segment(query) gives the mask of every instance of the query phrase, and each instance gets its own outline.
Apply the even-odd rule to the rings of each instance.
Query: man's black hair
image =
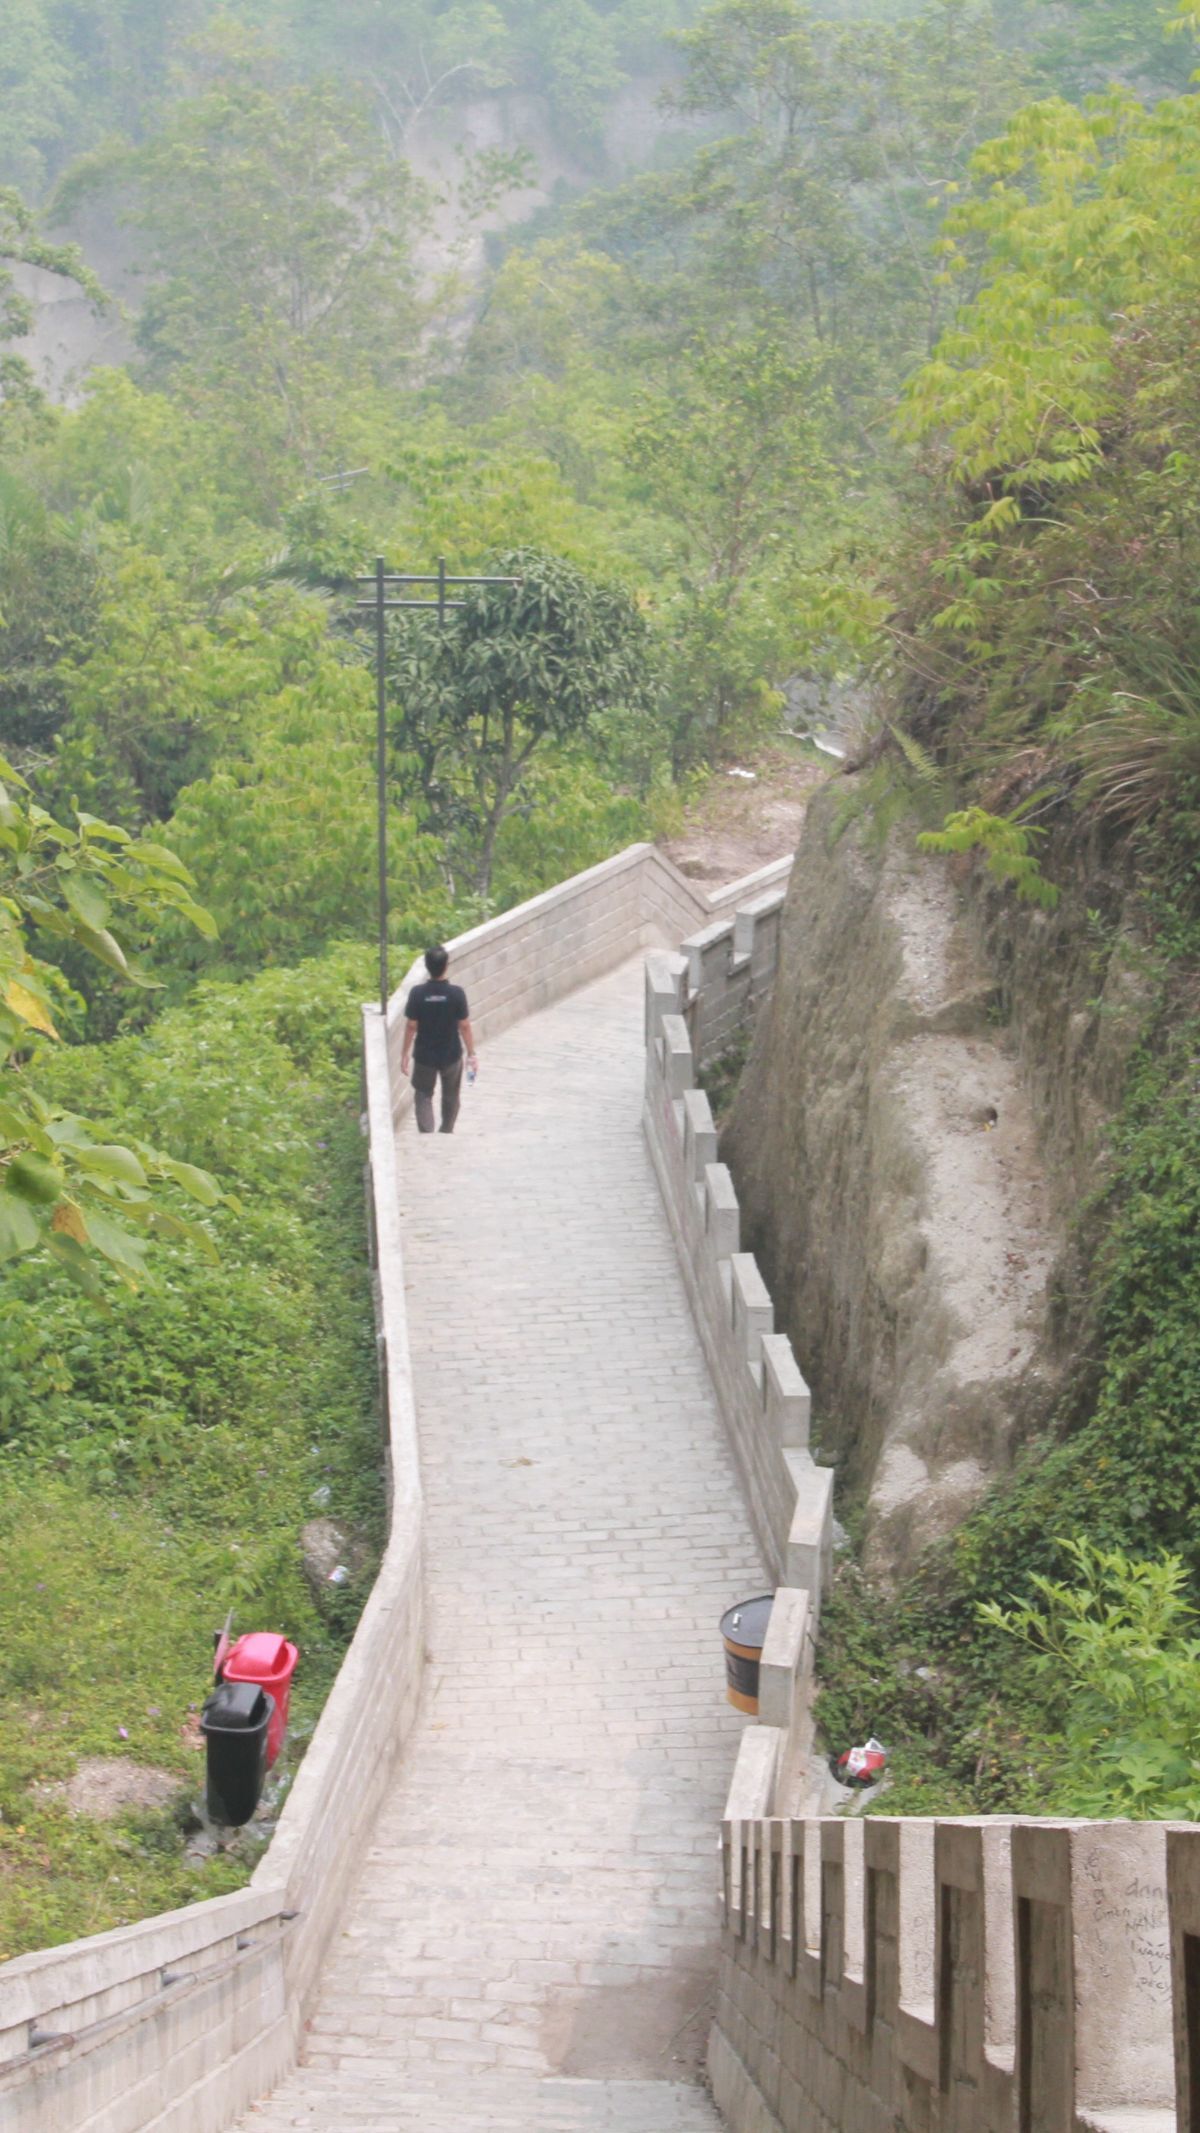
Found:
[[[431,978],[439,978],[445,973],[449,959],[448,949],[441,944],[432,946],[424,952],[424,963]]]

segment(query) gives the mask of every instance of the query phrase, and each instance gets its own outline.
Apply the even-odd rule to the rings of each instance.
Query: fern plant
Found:
[[[922,832],[917,840],[920,849],[951,855],[981,850],[990,876],[1001,885],[1015,887],[1017,898],[1053,910],[1060,896],[1057,887],[1044,876],[1031,844],[1045,833],[1040,827],[1023,819],[1042,796],[1032,795],[1008,816],[993,814],[976,805],[948,813],[941,829]]]

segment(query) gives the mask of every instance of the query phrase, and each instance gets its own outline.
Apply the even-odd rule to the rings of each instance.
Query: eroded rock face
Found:
[[[895,837],[885,852],[871,849],[853,829],[831,846],[828,831],[837,796],[825,793],[811,809],[790,885],[775,992],[763,1015],[721,1150],[735,1174],[749,1232],[815,1395],[823,1451],[845,1457],[848,1481],[869,1497],[868,1562],[885,1575],[901,1571],[926,1543],[953,1527],[1011,1456],[1023,1431],[1047,1408],[1063,1364],[1050,1333],[1047,1284],[1063,1238],[1062,1205],[1043,1169],[1034,1114],[996,980],[968,903],[946,869]]]

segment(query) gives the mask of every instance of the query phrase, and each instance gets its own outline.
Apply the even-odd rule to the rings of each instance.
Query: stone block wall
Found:
[[[765,1558],[777,1583],[809,1594],[814,1627],[823,1583],[829,1576],[832,1544],[832,1472],[815,1464],[808,1447],[811,1400],[788,1339],[774,1330],[772,1302],[752,1254],[741,1251],[738,1199],[728,1169],[717,1161],[716,1132],[707,1097],[698,1089],[690,1032],[683,1013],[688,966],[685,956],[654,953],[647,958],[645,1129],[694,1315]]]
[[[1191,2133],[1199,2080],[1200,1828],[1152,1823],[887,1819],[799,1821],[729,1817],[723,1827],[725,1929],[710,2064],[715,2096],[734,2133],[1119,2133]]]
[[[787,885],[781,883],[740,901],[735,912],[721,917],[683,940],[682,951],[687,963],[685,1008],[695,1061],[701,1069],[723,1055],[752,1024],[757,1007],[773,983],[778,962],[781,916]]]

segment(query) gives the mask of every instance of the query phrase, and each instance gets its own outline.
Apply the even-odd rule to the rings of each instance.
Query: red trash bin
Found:
[[[291,1682],[299,1657],[298,1648],[278,1634],[261,1632],[244,1634],[230,1647],[221,1667],[223,1678],[231,1681],[257,1684],[275,1700],[267,1736],[267,1768],[271,1767],[279,1754],[287,1724]]]

